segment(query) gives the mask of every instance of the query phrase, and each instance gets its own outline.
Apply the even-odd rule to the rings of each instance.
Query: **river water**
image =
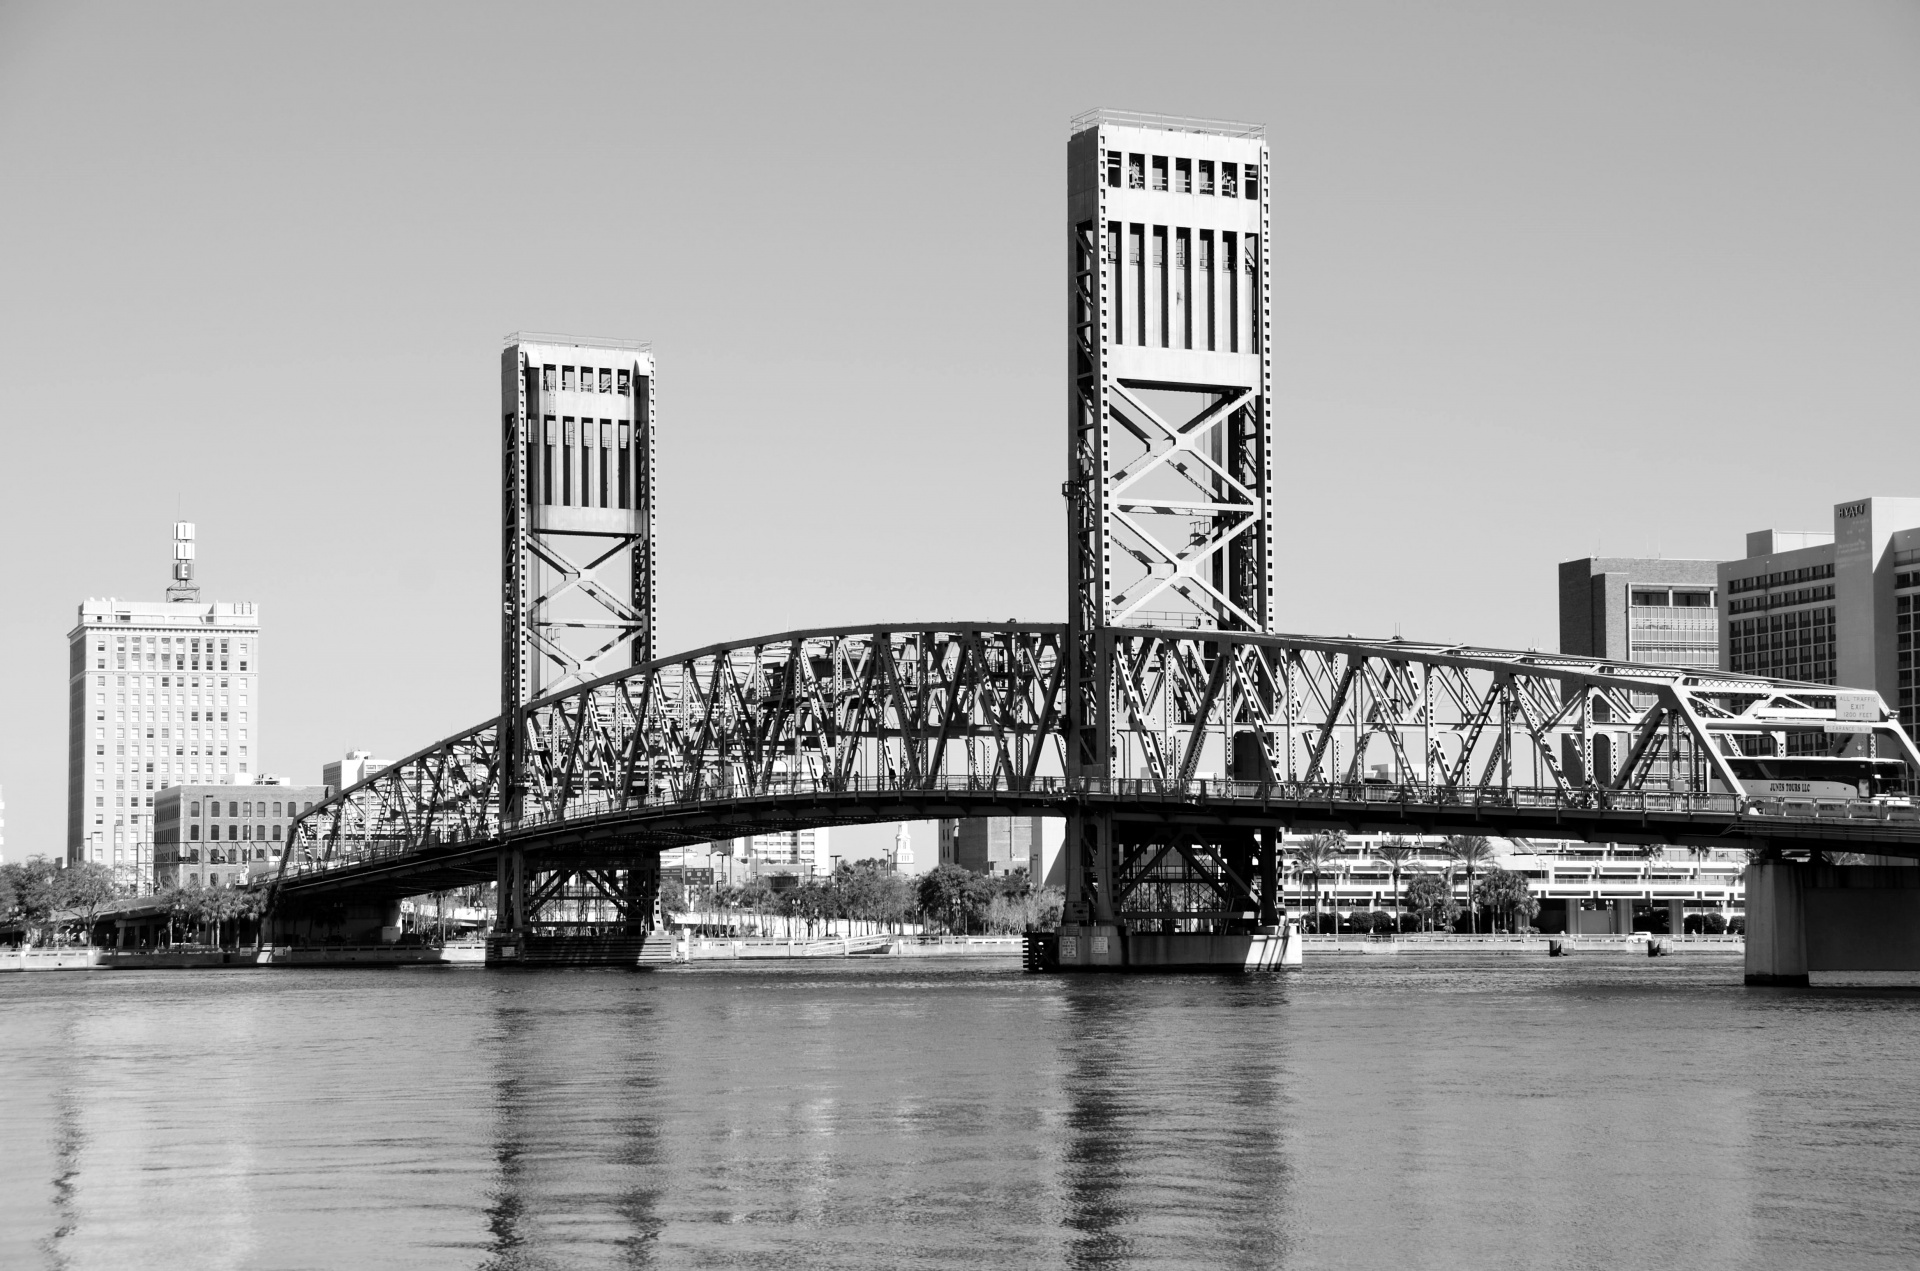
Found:
[[[976,1267],[1911,1267],[1920,1263],[1920,994],[1744,989],[1735,957],[1328,958],[1284,975],[1167,978],[1025,977],[1012,964],[918,960],[699,965],[651,972],[346,969],[14,974],[0,982],[0,1268],[221,1268]]]

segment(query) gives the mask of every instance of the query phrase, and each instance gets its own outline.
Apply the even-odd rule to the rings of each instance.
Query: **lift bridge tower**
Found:
[[[655,630],[655,442],[654,362],[650,344],[519,332],[507,338],[502,357],[502,546],[500,730],[501,822],[510,828],[535,810],[543,794],[538,773],[558,739],[538,735],[525,708],[532,701],[653,658]],[[658,870],[565,869],[530,878],[520,852],[501,852],[496,930],[516,936],[586,930],[637,935],[651,924]]]
[[[1269,257],[1270,159],[1263,126],[1097,109],[1072,121],[1067,149],[1069,364],[1067,473],[1070,643],[1067,763],[1083,779],[1175,781],[1203,776],[1258,779],[1255,755],[1228,753],[1151,754],[1121,734],[1120,667],[1128,627],[1268,632],[1273,621],[1273,471]],[[1105,813],[1070,817],[1061,961],[1069,965],[1118,964],[1125,932],[1256,927],[1277,920],[1277,835],[1232,830],[1207,836],[1119,826]]]

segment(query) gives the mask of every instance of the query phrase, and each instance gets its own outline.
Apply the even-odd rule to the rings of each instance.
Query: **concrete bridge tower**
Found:
[[[1070,639],[1068,765],[1081,779],[1135,778],[1114,729],[1117,689],[1111,629],[1132,627],[1266,632],[1273,621],[1273,454],[1271,417],[1270,160],[1263,126],[1098,110],[1073,120],[1067,149],[1069,362],[1067,475]],[[1071,817],[1067,840],[1067,924],[1095,924],[1092,939],[1062,944],[1094,958],[1120,958],[1118,872],[1129,851],[1107,816]],[[1255,847],[1244,833],[1234,842],[1196,845],[1223,877],[1249,878]],[[1251,756],[1224,754],[1219,767],[1251,766]],[[1272,896],[1260,916],[1274,921]]]
[[[652,659],[655,639],[655,429],[654,362],[650,344],[519,332],[508,337],[502,354],[502,549],[500,703],[501,822],[511,828],[528,812],[554,741],[529,728],[526,707],[531,701]],[[584,901],[588,909],[615,905],[629,923],[645,926],[658,870],[585,871],[577,878],[565,872],[531,881],[519,852],[501,853],[499,930],[524,935],[541,910]]]

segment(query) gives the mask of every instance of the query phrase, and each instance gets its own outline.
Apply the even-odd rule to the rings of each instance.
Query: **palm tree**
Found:
[[[1322,871],[1335,860],[1345,845],[1345,834],[1339,830],[1311,836],[1294,851],[1295,868],[1302,878],[1311,877],[1313,890],[1314,930],[1318,935],[1318,913],[1320,906],[1320,880]]]
[[[1478,869],[1492,860],[1493,851],[1487,837],[1476,835],[1447,836],[1443,844],[1443,850],[1450,861],[1464,868],[1466,876],[1470,926],[1470,933],[1477,934],[1477,909],[1473,895],[1475,876]]]
[[[1417,848],[1403,839],[1395,838],[1381,843],[1375,850],[1374,855],[1379,859],[1388,862],[1390,868],[1395,920],[1394,925],[1397,934],[1400,926],[1401,900],[1399,881],[1404,864],[1417,855]]]

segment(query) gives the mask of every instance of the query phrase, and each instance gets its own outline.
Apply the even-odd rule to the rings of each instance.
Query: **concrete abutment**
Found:
[[[1746,984],[1761,986],[1867,987],[1920,987],[1920,869],[1913,865],[1837,865],[1769,860],[1752,863],[1746,871]]]

